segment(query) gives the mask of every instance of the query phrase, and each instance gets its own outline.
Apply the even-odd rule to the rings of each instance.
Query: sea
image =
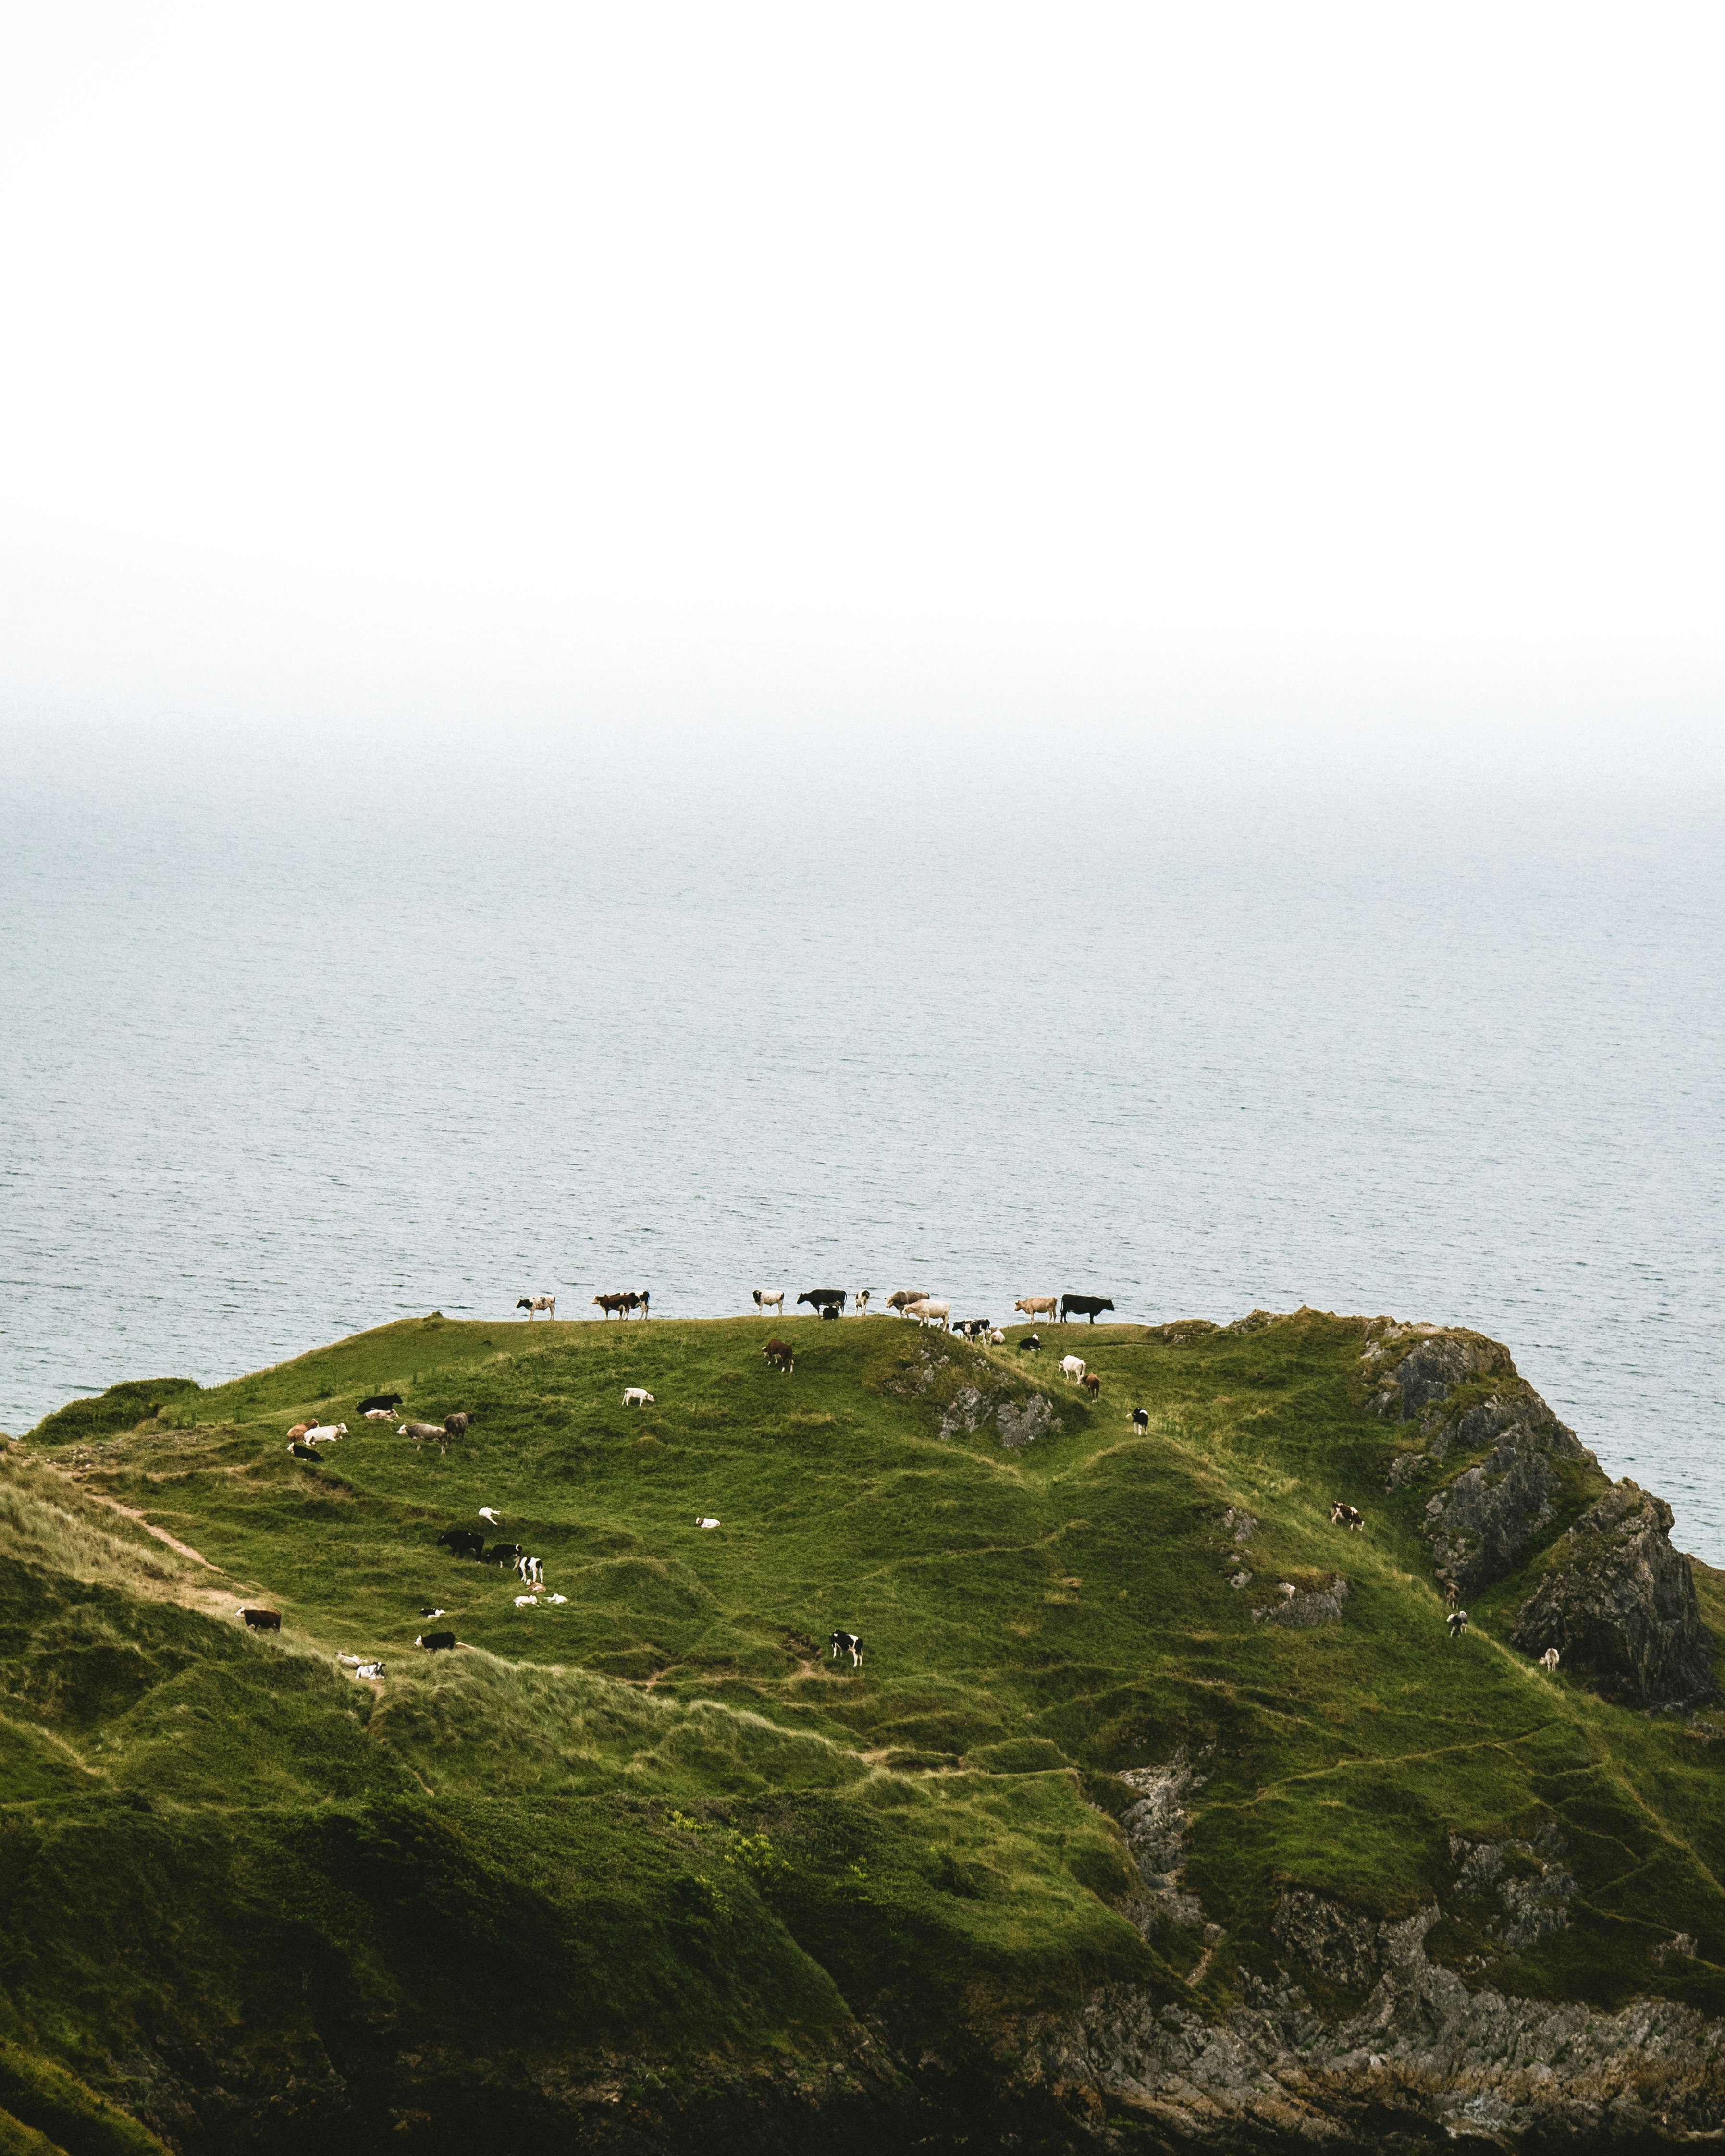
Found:
[[[438,735],[151,731],[15,735],[5,744],[0,987],[0,1428],[22,1433],[55,1405],[125,1378],[186,1374],[208,1384],[410,1312],[516,1322],[518,1297],[555,1293],[559,1322],[597,1322],[596,1292],[649,1288],[655,1317],[747,1311],[752,1290],[921,1288],[1000,1322],[1024,1294],[1101,1293],[1128,1322],[1313,1306],[1473,1327],[1493,1336],[1605,1466],[1669,1500],[1681,1546],[1725,1566],[1721,1460],[1722,1129],[1725,1127],[1725,824],[1717,777],[1517,769],[1379,742],[1347,754],[1228,754],[1061,726],[948,736],[778,720],[753,729],[483,727]]]

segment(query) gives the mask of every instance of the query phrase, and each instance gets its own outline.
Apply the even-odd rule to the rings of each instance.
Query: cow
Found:
[[[1088,1372],[1080,1381],[1083,1388],[1087,1390],[1092,1401],[1096,1401],[1099,1394],[1101,1382],[1099,1374]]]
[[[841,1304],[824,1303],[819,1306],[818,1315],[821,1320],[836,1322],[842,1318],[843,1312]]]
[[[819,1289],[801,1293],[797,1299],[797,1307],[807,1303],[819,1312],[832,1304],[842,1313],[845,1301],[845,1291],[839,1290]]]
[[[556,1296],[542,1295],[536,1297],[523,1297],[518,1300],[516,1308],[526,1310],[527,1321],[531,1323],[535,1314],[542,1310],[547,1313],[549,1321],[554,1322]]]
[[[514,1604],[518,1609],[528,1606],[538,1606],[537,1596],[529,1594],[523,1594],[514,1598]]]
[[[1067,1293],[1060,1297],[1060,1322],[1065,1322],[1070,1316],[1086,1315],[1093,1326],[1097,1314],[1103,1311],[1113,1312],[1112,1300]]]
[[[792,1373],[794,1368],[794,1352],[790,1345],[774,1336],[763,1348],[763,1355],[769,1364],[774,1366],[783,1374]]]
[[[1019,1344],[1020,1352],[1033,1354],[1039,1353],[1042,1344],[1037,1333],[1033,1332],[1024,1337]]]
[[[254,1630],[280,1632],[282,1620],[280,1611],[262,1608],[242,1605],[237,1610],[248,1627]]]
[[[593,1304],[602,1308],[603,1317],[608,1318],[614,1315],[626,1320],[629,1310],[632,1306],[632,1299],[627,1293],[595,1295],[593,1300]]]
[[[501,1526],[502,1522],[502,1516],[495,1508],[490,1507],[482,1507],[478,1509],[477,1516],[494,1527]]]
[[[758,1312],[764,1315],[769,1309],[782,1316],[784,1295],[783,1290],[771,1293],[757,1289],[752,1291],[753,1301]]]
[[[1081,1383],[1085,1376],[1086,1366],[1083,1359],[1073,1355],[1069,1355],[1062,1358],[1059,1366],[1061,1375],[1075,1383]]]
[[[383,1677],[385,1671],[385,1664],[380,1660],[359,1662],[355,1670],[356,1677],[364,1680],[378,1681]]]
[[[481,1558],[485,1549],[485,1537],[476,1531],[453,1527],[444,1530],[436,1539],[436,1547],[447,1549],[452,1556],[470,1556],[477,1560]]]
[[[1034,1318],[1038,1317],[1055,1317],[1058,1303],[1055,1296],[1019,1298],[1014,1305],[1014,1310],[1024,1313],[1027,1317]]]
[[[315,1448],[295,1441],[290,1443],[287,1448],[290,1455],[299,1460],[316,1465],[321,1464],[321,1456]]]
[[[1466,1610],[1458,1609],[1450,1613],[1446,1620],[1450,1638],[1452,1641],[1455,1639],[1466,1634],[1469,1625],[1469,1617]]]
[[[470,1417],[467,1413],[457,1411],[447,1416],[443,1426],[445,1432],[451,1439],[465,1435],[470,1425]]]
[[[452,1630],[417,1635],[414,1642],[415,1645],[429,1652],[453,1650],[458,1643]]]
[[[345,1422],[338,1424],[321,1424],[310,1428],[303,1433],[305,1441],[311,1444],[337,1441],[347,1434],[347,1426]]]
[[[393,1419],[393,1411],[386,1409],[372,1409],[362,1411],[365,1419],[375,1422],[391,1422]]]
[[[1336,1500],[1332,1504],[1330,1515],[1331,1523],[1343,1526],[1353,1531],[1362,1531],[1364,1524],[1363,1514],[1353,1507]]]
[[[429,1620],[437,1618],[445,1614],[444,1608],[422,1604],[420,1613],[422,1618]]]
[[[623,1404],[627,1407],[642,1407],[656,1404],[655,1397],[643,1388],[631,1387],[625,1389],[623,1395]]]
[[[523,1553],[523,1547],[518,1543],[497,1543],[485,1551],[480,1561],[488,1565],[508,1565],[512,1568],[518,1565]]]
[[[1459,1605],[1461,1596],[1459,1586],[1453,1579],[1446,1583],[1445,1594],[1446,1604],[1451,1608]]]
[[[415,1422],[401,1424],[397,1433],[410,1439],[417,1447],[429,1441],[438,1442],[441,1450],[446,1448],[449,1435],[444,1425]]]
[[[718,1527],[721,1523],[716,1517],[697,1516],[695,1523],[698,1529],[711,1531]]]
[[[853,1667],[860,1666],[864,1656],[863,1642],[860,1637],[843,1630],[834,1630],[829,1639],[830,1658],[836,1661],[840,1654],[848,1651],[850,1656]]]
[[[967,1338],[974,1339],[992,1334],[994,1329],[991,1319],[982,1319],[956,1322],[951,1328],[957,1333]]]
[[[1561,1653],[1556,1646],[1548,1648],[1538,1660],[1549,1675],[1554,1676],[1559,1665]]]
[[[911,1305],[927,1300],[927,1291],[897,1291],[887,1298],[886,1306],[901,1318]]]
[[[643,1291],[631,1295],[629,1305],[630,1308],[638,1308],[643,1322],[649,1318],[650,1291]]]
[[[865,1317],[872,1291],[865,1290],[854,1292],[853,1301],[856,1314]]]
[[[543,1587],[543,1561],[538,1558],[523,1553],[517,1559],[516,1569],[524,1585],[535,1589]]]
[[[306,1434],[314,1425],[310,1421],[302,1421],[289,1430],[286,1435],[290,1441],[303,1439]]]
[[[1147,1410],[1142,1407],[1137,1407],[1131,1413],[1130,1422],[1136,1433],[1141,1435],[1147,1434],[1149,1425],[1149,1417]]]
[[[358,1411],[363,1414],[368,1414],[374,1411],[381,1411],[387,1414],[401,1405],[403,1397],[399,1392],[371,1395],[358,1403]]]
[[[918,1320],[925,1327],[937,1326],[942,1329],[949,1329],[951,1305],[947,1302],[932,1301],[926,1298],[909,1306],[906,1314]]]
[[[567,1604],[568,1598],[560,1594],[552,1594],[545,1598],[549,1604],[561,1605]]]

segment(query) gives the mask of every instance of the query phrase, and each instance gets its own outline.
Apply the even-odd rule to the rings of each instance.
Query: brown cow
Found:
[[[901,1317],[910,1305],[929,1299],[927,1291],[900,1291],[895,1292],[887,1298],[886,1306]]]
[[[258,1630],[280,1631],[282,1621],[280,1613],[275,1610],[256,1607],[241,1606],[238,1612],[249,1628]]]
[[[1100,1377],[1096,1373],[1089,1373],[1081,1381],[1082,1388],[1087,1390],[1093,1402],[1096,1399],[1099,1394],[1101,1382]]]
[[[788,1374],[794,1370],[794,1353],[791,1345],[775,1337],[764,1345],[763,1354],[768,1363],[778,1368],[782,1373]]]

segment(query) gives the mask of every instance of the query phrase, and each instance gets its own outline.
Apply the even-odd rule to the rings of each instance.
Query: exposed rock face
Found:
[[[1531,1387],[1518,1381],[1461,1413],[1440,1421],[1425,1457],[1440,1460],[1447,1452],[1492,1446],[1486,1459],[1467,1468],[1430,1502],[1423,1531],[1431,1544],[1436,1573],[1469,1596],[1512,1571],[1528,1543],[1553,1519],[1561,1483],[1558,1460],[1592,1461],[1593,1457]]]
[[[1388,1326],[1370,1340],[1362,1355],[1370,1377],[1374,1364],[1384,1365],[1369,1394],[1369,1405],[1379,1416],[1411,1421],[1464,1383],[1490,1377],[1515,1381],[1517,1374],[1507,1348],[1482,1335],[1461,1328],[1439,1328],[1420,1326]],[[1411,1337],[1416,1344],[1398,1357],[1397,1350]]]
[[[1343,1605],[1349,1592],[1349,1583],[1343,1576],[1337,1574],[1327,1589],[1299,1591],[1263,1607],[1250,1609],[1252,1620],[1296,1629],[1342,1619]]]
[[[1190,1818],[1186,1804],[1208,1778],[1199,1773],[1183,1747],[1165,1767],[1127,1770],[1118,1778],[1138,1794],[1138,1799],[1122,1816],[1120,1822],[1144,1889],[1127,1911],[1144,1932],[1167,1918],[1189,1926],[1204,1922],[1198,1898],[1183,1892],[1181,1881]]]
[[[994,1417],[1001,1445],[1009,1449],[1021,1448],[1061,1427],[1045,1395],[1034,1394],[1016,1409],[1010,1400],[1001,1402]]]
[[[1640,1707],[1675,1707],[1697,1702],[1712,1692],[1712,1641],[1701,1620],[1689,1559],[1673,1549],[1668,1537],[1673,1517],[1670,1506],[1625,1477],[1590,1508],[1561,1541],[1558,1561],[1518,1612],[1510,1643],[1532,1656],[1556,1645],[1566,1670],[1593,1676],[1608,1697]]]
[[[1574,1876],[1555,1862],[1564,1845],[1554,1822],[1548,1821],[1532,1841],[1474,1842],[1451,1834],[1449,1845],[1459,1895],[1495,1895],[1508,1920],[1488,1919],[1486,1929],[1501,1933],[1504,1947],[1514,1952],[1568,1924],[1568,1903],[1578,1890]]]

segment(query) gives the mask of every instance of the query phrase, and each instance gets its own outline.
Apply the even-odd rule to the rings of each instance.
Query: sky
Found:
[[[0,7],[0,723],[112,725],[702,723],[1217,723],[1246,709],[1292,737],[1324,719],[1377,737],[1413,718],[1717,747],[1725,662],[1719,80],[1725,18],[1713,4],[1096,4],[654,5],[13,3]]]

